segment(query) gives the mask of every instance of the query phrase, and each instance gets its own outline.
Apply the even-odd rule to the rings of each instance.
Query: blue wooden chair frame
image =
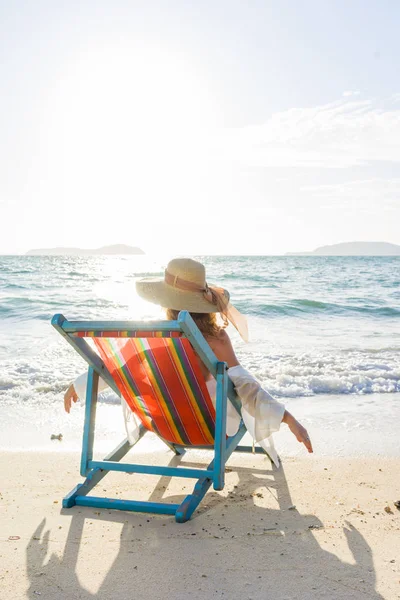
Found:
[[[212,484],[215,490],[222,490],[224,486],[225,465],[233,451],[264,453],[264,449],[238,445],[246,431],[243,421],[235,435],[227,438],[226,433],[227,401],[228,397],[240,415],[240,401],[227,374],[227,366],[225,362],[218,361],[188,312],[181,311],[176,321],[152,321],[148,322],[114,321],[101,322],[95,321],[68,321],[62,314],[56,314],[52,320],[52,325],[73,347],[85,360],[89,365],[86,398],[80,474],[87,479],[76,486],[63,500],[63,508],[69,508],[75,505],[143,512],[175,515],[176,522],[185,522],[190,518]],[[138,331],[159,332],[179,332],[190,341],[194,349],[203,362],[216,379],[216,408],[215,439],[213,447],[200,447],[214,451],[214,458],[206,469],[142,465],[119,462],[132,447],[126,439],[101,461],[93,459],[93,450],[99,375],[119,397],[120,392],[103,361],[84,339],[73,335],[83,331],[103,332],[120,330],[134,333]],[[186,497],[181,504],[149,502],[96,497],[87,495],[109,471],[184,477],[198,480],[191,494]],[[185,453],[185,447],[176,445],[163,440],[170,449],[178,455]],[[141,424],[138,441],[147,431]]]

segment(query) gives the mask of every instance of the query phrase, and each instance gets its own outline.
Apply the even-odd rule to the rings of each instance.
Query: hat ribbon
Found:
[[[244,341],[248,343],[248,327],[246,317],[237,310],[231,303],[226,301],[225,292],[223,288],[208,285],[202,286],[174,275],[165,269],[165,276],[164,280],[166,284],[181,290],[202,293],[205,300],[216,307],[216,312],[222,313],[237,330]]]

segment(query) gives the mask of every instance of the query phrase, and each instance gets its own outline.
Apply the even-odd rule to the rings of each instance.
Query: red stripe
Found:
[[[140,407],[138,407],[135,397],[130,388],[126,383],[125,380],[121,374],[119,367],[112,355],[110,357],[108,348],[103,345],[103,339],[96,339],[95,342],[100,352],[101,356],[114,379],[116,384],[122,395],[133,412],[138,415],[140,419],[147,429],[153,430],[150,417],[148,420],[144,421],[140,412]],[[122,354],[123,354],[123,348],[119,347]],[[127,340],[125,346],[131,341]]]

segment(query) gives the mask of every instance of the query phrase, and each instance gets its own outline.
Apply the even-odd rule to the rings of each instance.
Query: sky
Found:
[[[0,254],[23,253],[30,249],[63,246],[90,248],[119,243],[142,247],[147,253],[186,254],[273,254],[311,250],[321,245],[352,241],[385,241],[400,244],[400,4],[395,0],[210,1],[140,0],[0,1]]]

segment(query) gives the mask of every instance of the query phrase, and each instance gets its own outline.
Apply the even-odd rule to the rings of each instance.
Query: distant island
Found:
[[[400,246],[395,244],[384,242],[347,242],[345,243],[341,243],[319,247],[313,251],[309,252],[289,252],[284,255],[299,256],[382,256],[400,256]]]
[[[73,247],[62,247],[39,249],[33,249],[26,252],[26,255],[72,255],[77,256],[100,255],[141,255],[145,254],[143,250],[139,248],[121,244],[106,246],[95,249],[84,249]]]

